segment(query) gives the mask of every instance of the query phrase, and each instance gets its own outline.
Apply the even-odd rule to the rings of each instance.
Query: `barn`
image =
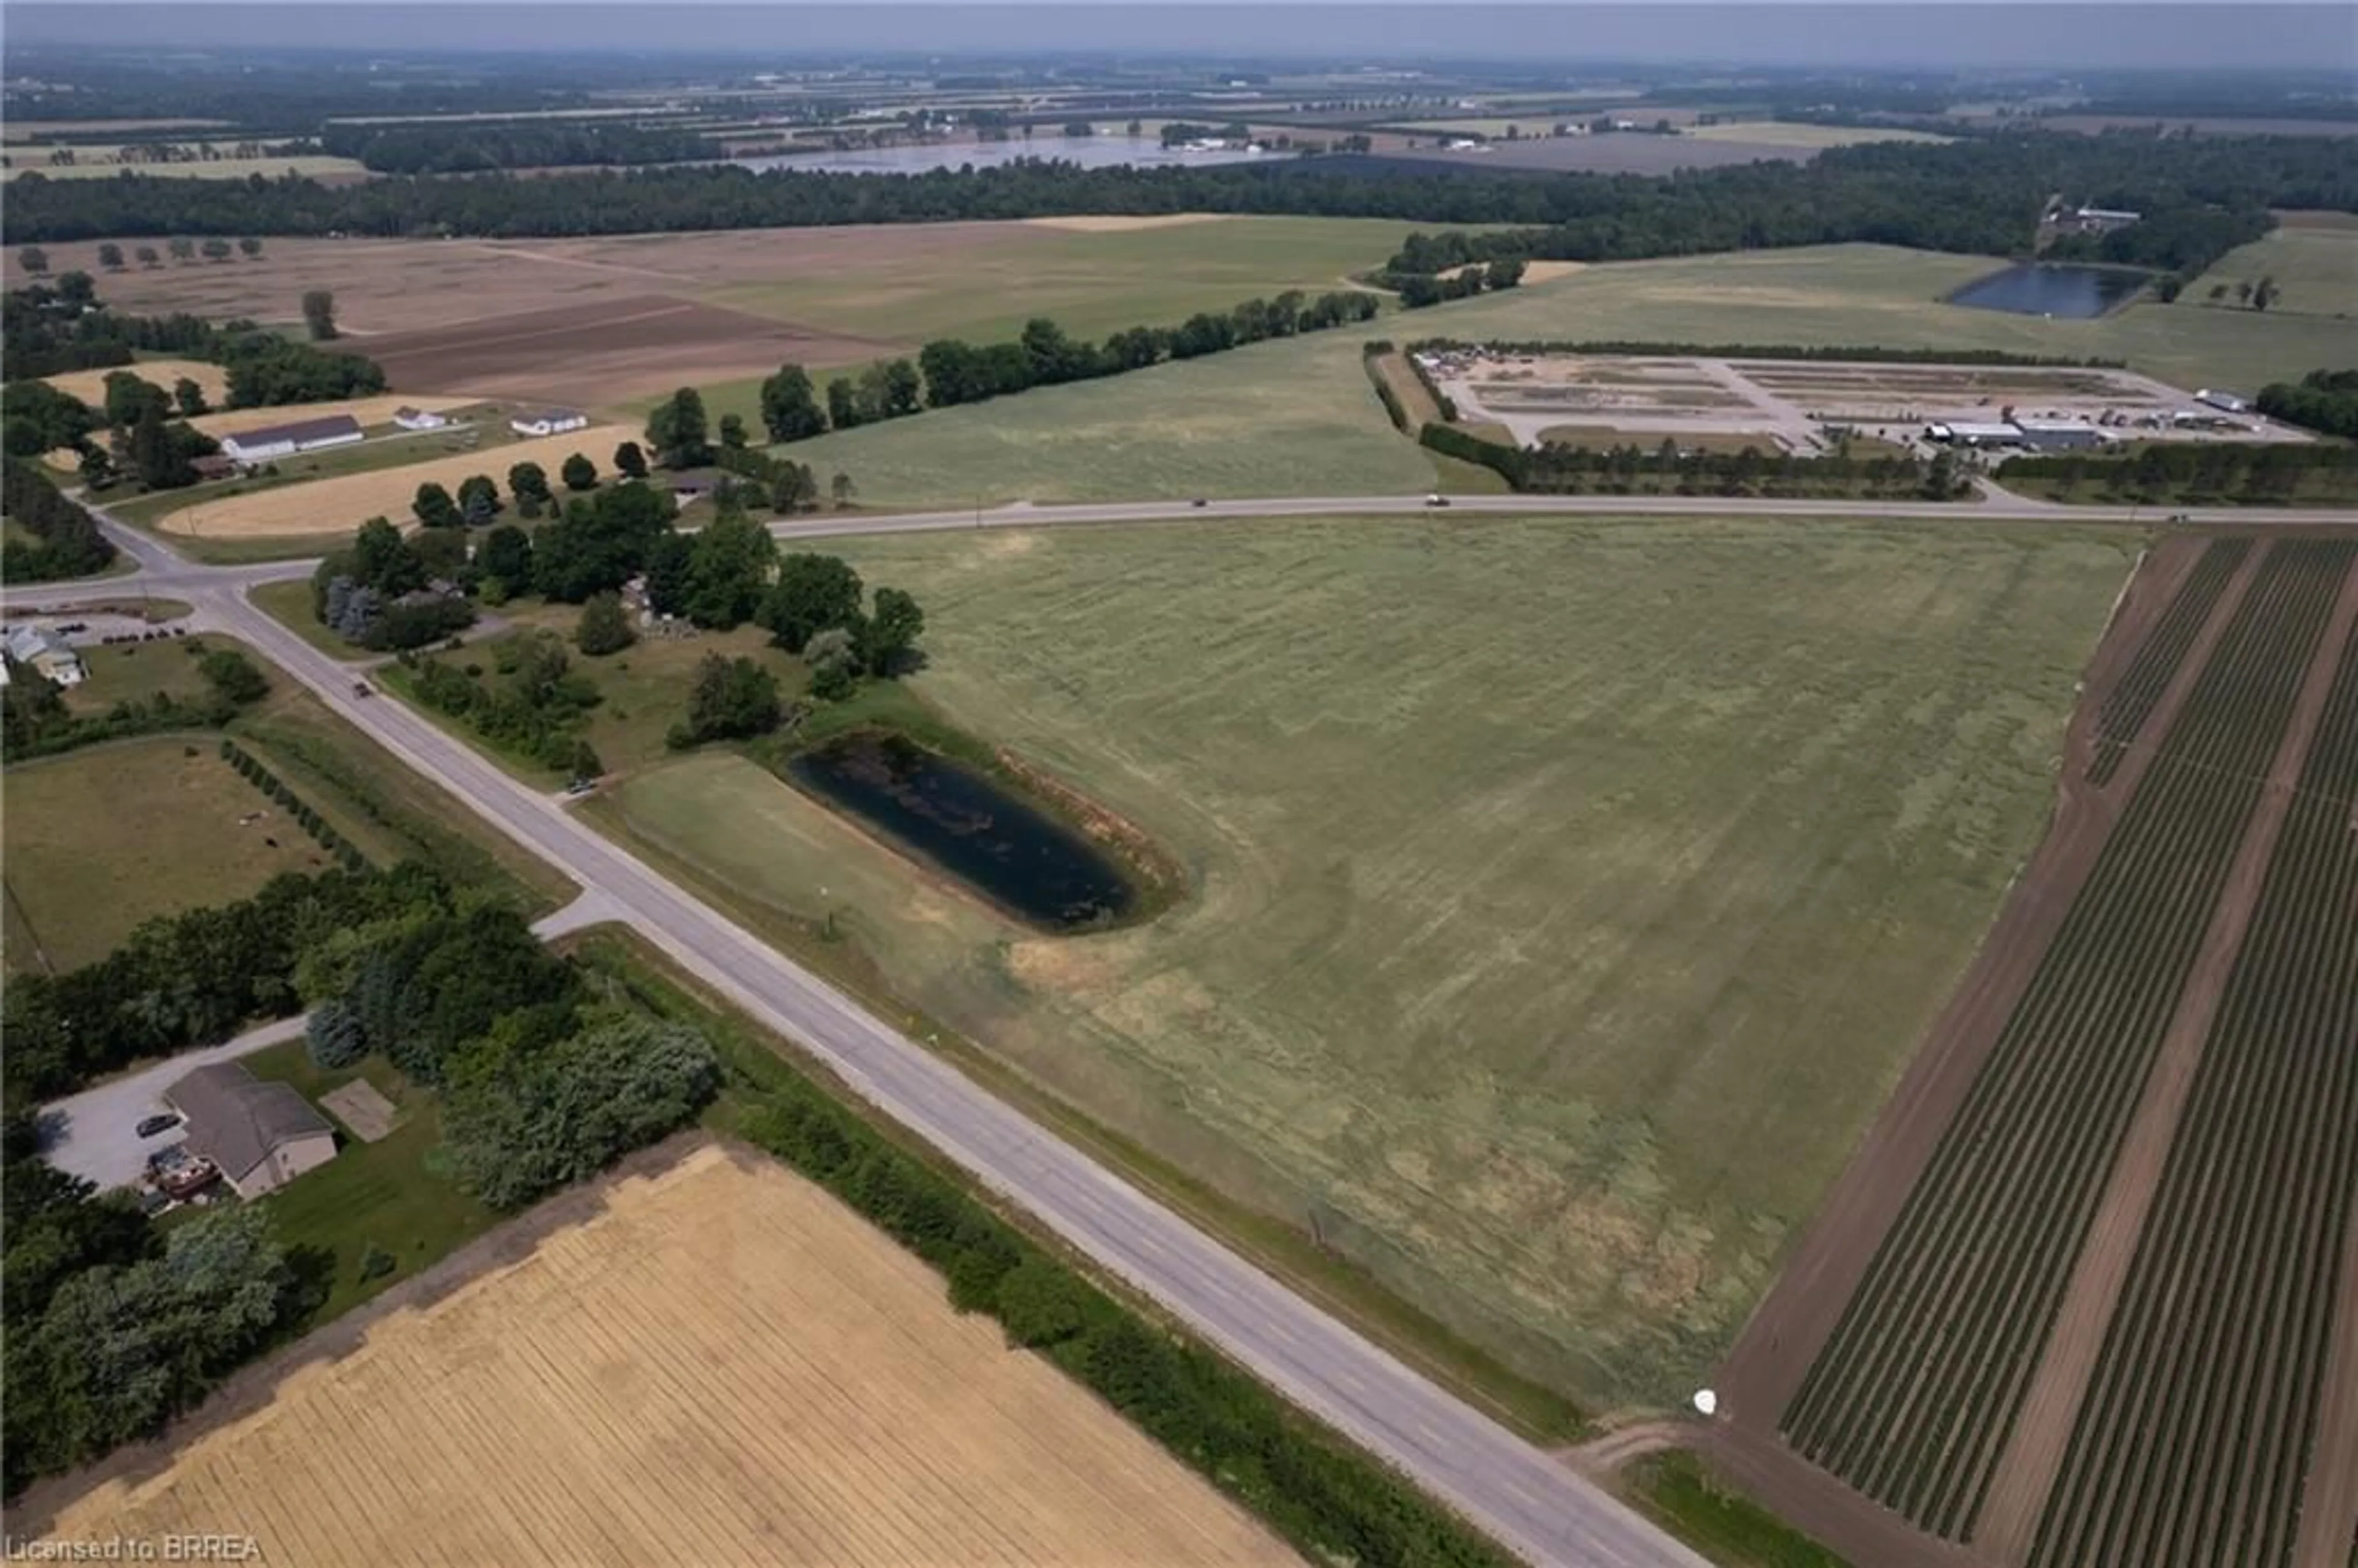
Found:
[[[356,443],[363,438],[363,431],[352,416],[340,415],[231,433],[222,438],[222,452],[240,464],[254,464],[306,452]]]

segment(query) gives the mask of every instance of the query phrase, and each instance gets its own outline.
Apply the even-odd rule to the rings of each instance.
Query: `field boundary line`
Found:
[[[2088,878],[2118,816],[2153,760],[2149,751],[2126,756],[2108,789],[2093,789],[2083,780],[2102,700],[2165,611],[2180,565],[2157,550],[2138,565],[2130,611],[2110,626],[2086,666],[2110,678],[2084,682],[2069,729],[2058,780],[2059,797],[2046,833],[2016,881],[1979,952],[1761,1303],[1720,1368],[1718,1390],[1728,1420],[1758,1426],[1769,1441],[1930,1162]],[[2164,729],[2173,720],[2269,551],[2263,546],[2248,554],[2147,720]]]
[[[2288,723],[2187,977],[2094,1216],[2012,1433],[1998,1459],[1973,1541],[2000,1563],[2026,1561],[2131,1265],[2136,1256],[2180,1122],[2287,817],[2345,643],[2358,617],[2358,595],[2344,591],[2309,665]]]

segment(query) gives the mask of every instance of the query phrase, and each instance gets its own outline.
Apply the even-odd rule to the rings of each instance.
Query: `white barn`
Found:
[[[305,452],[356,443],[363,438],[363,431],[352,416],[341,415],[271,427],[263,427],[222,437],[222,453],[240,464],[252,464]]]
[[[576,410],[551,408],[517,416],[510,420],[511,429],[520,436],[542,437],[586,428],[590,422],[587,415]]]

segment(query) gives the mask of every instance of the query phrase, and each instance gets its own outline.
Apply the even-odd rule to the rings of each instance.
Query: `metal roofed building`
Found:
[[[222,452],[242,464],[252,464],[313,450],[355,443],[364,438],[362,427],[351,415],[340,415],[236,432],[222,438]]]

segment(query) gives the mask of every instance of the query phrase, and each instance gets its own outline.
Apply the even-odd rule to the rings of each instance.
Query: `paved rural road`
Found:
[[[1442,1390],[987,1092],[869,1012],[568,814],[561,803],[520,784],[399,701],[352,697],[351,672],[244,599],[255,568],[196,568],[124,527],[109,528],[143,564],[138,576],[70,587],[96,599],[166,580],[211,623],[245,640],[407,765],[435,779],[496,828],[572,877],[597,908],[611,910],[699,980],[759,1021],[812,1051],[858,1093],[1302,1405],[1403,1470],[1519,1556],[1547,1568],[1705,1568],[1703,1561],[1599,1488]],[[70,591],[10,595],[12,602],[65,602]]]

